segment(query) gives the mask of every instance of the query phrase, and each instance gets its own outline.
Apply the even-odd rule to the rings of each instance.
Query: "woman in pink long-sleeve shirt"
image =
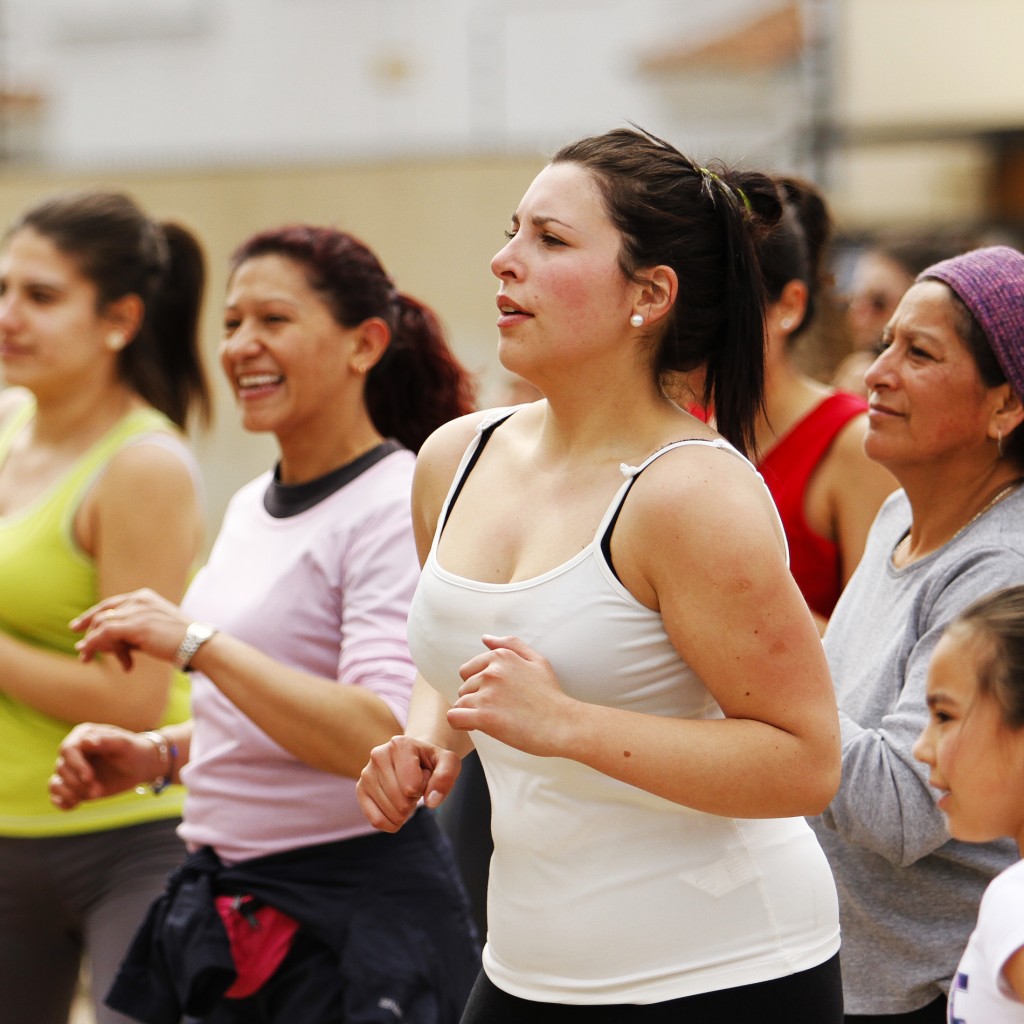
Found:
[[[355,780],[372,747],[402,730],[415,673],[406,645],[406,615],[419,572],[409,510],[414,453],[433,427],[470,407],[470,389],[430,309],[398,292],[372,253],[348,234],[301,225],[256,235],[235,253],[228,290],[221,358],[248,430],[274,433],[282,455],[278,464],[234,496],[208,563],[196,578],[180,609],[147,591],[121,595],[99,603],[78,620],[83,658],[111,652],[128,664],[140,652],[193,671],[193,723],[160,733],[135,734],[108,726],[82,725],[67,738],[50,791],[62,808],[139,784],[181,779],[189,791],[181,834],[193,852],[151,915],[109,998],[125,1013],[142,1015],[156,990],[165,1006],[194,1020],[339,1021],[353,1019],[368,1006],[395,1006],[405,1020],[457,1020],[477,967],[476,939],[448,849],[425,810],[419,834],[401,848],[373,831],[355,801]],[[224,964],[224,977],[214,986],[148,954],[154,938],[181,959]],[[193,926],[188,941],[177,943],[169,920],[186,915]],[[185,904],[202,880],[209,879],[214,899]],[[387,947],[391,960],[374,973],[370,945]],[[198,954],[194,935],[211,935],[214,950]],[[224,959],[223,933],[231,936],[231,959]]]

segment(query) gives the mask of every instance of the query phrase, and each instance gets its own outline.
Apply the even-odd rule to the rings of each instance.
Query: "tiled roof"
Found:
[[[716,69],[729,70],[763,70],[789,63],[798,58],[804,46],[804,33],[798,2],[790,2],[755,18],[726,33],[697,45],[688,40],[671,43],[650,52],[640,60],[641,71],[658,74]]]

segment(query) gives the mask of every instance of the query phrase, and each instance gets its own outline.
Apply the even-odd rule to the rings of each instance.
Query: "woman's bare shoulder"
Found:
[[[754,467],[731,446],[704,443],[684,445],[662,454],[641,474],[630,500],[633,504],[633,515],[623,517],[624,524],[632,523],[642,544],[658,551],[670,543],[687,549],[690,558],[713,559],[725,549],[748,550],[748,546],[768,545],[775,552],[782,552],[781,528],[768,491]]]
[[[878,506],[886,495],[897,488],[898,483],[886,468],[868,457],[864,449],[864,441],[868,428],[867,412],[854,417],[843,426],[823,459],[821,469],[831,480],[838,491],[846,492],[852,499],[858,495]]]
[[[417,477],[422,481],[435,481],[447,487],[466,451],[482,427],[515,413],[516,424],[507,430],[503,427],[502,436],[516,430],[522,421],[534,415],[528,407],[516,407],[508,409],[496,409],[480,410],[452,420],[435,430],[424,443],[417,456]]]
[[[417,456],[418,463],[429,464],[448,461],[456,454],[460,458],[477,432],[481,423],[485,422],[489,411],[475,411],[449,421],[434,430],[423,443]]]

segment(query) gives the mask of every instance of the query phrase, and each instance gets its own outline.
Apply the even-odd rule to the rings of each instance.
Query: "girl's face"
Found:
[[[1010,835],[1024,849],[1024,730],[1012,730],[1004,721],[1002,710],[992,695],[979,693],[978,674],[990,653],[990,641],[976,629],[960,627],[948,630],[938,642],[928,669],[927,698],[930,714],[929,721],[914,747],[914,756],[931,768],[929,783],[942,793],[937,805],[947,816],[950,833],[956,839],[980,843]]]
[[[25,385],[41,399],[79,393],[92,378],[113,378],[115,357],[105,343],[115,325],[98,311],[98,295],[95,285],[81,274],[75,261],[56,247],[48,238],[27,227],[14,232],[0,257],[0,360],[7,385]]]
[[[515,212],[507,244],[492,258],[491,269],[501,283],[497,298],[501,362],[509,369],[533,379],[560,364],[573,373],[584,362],[596,357],[604,345],[621,349],[621,337],[638,333],[629,324],[635,286],[625,278],[617,261],[622,238],[608,216],[598,185],[589,171],[570,162],[547,166],[535,179]]]

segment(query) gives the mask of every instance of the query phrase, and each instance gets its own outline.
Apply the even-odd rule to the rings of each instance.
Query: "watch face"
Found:
[[[216,628],[195,621],[187,627],[185,635],[173,659],[174,666],[187,671],[192,658],[203,644],[217,632]]]

